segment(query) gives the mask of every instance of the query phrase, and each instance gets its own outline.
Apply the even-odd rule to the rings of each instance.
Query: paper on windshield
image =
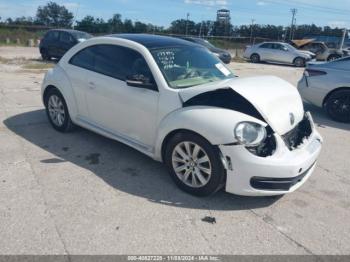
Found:
[[[221,72],[226,76],[229,76],[231,73],[223,64],[219,63],[215,65],[220,71]]]

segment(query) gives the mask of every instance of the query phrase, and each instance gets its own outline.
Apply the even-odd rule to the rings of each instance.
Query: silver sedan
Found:
[[[267,42],[247,47],[244,53],[244,58],[249,59],[252,63],[257,63],[261,61],[280,63],[286,64],[290,64],[294,65],[298,67],[304,67],[308,61],[312,60],[316,55],[311,52],[298,50],[292,46],[286,43],[280,42]]]
[[[303,77],[298,84],[298,89],[303,99],[308,102],[319,107],[323,107],[332,119],[342,122],[350,122],[350,56],[342,59],[337,60],[327,63],[323,63],[309,64],[306,69]]]

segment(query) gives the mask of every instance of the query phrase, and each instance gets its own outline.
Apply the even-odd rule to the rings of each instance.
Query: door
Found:
[[[49,56],[56,57],[57,55],[57,43],[59,40],[59,31],[50,31],[45,39],[46,43],[45,45],[47,49]]]
[[[86,93],[88,92],[89,86],[88,76],[94,69],[94,60],[93,47],[89,47],[80,51],[71,58],[67,65],[67,70],[64,70],[69,77],[75,96],[77,107],[78,112],[77,113],[79,118],[88,119],[89,115],[86,99]]]
[[[125,47],[114,45],[97,45],[93,47],[94,60],[94,70],[88,74],[88,88],[86,94],[86,100],[88,107],[90,121],[94,124],[110,132],[143,146],[149,147],[154,144],[159,95],[158,90],[128,86],[126,82],[127,77],[133,75],[142,75],[147,77],[154,82],[153,76],[143,56],[139,53],[131,49]]]
[[[258,53],[262,61],[272,61],[273,57],[272,43],[263,43],[258,49]]]
[[[74,46],[77,42],[73,36],[67,32],[60,32],[59,42],[57,46],[57,52],[59,57],[62,57],[68,50]]]
[[[290,49],[284,45],[276,43],[275,43],[272,45],[273,51],[272,61],[284,63],[293,63],[293,61],[295,57],[294,52],[293,54],[292,50],[288,50]]]

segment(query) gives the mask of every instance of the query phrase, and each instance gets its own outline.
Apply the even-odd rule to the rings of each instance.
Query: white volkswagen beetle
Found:
[[[292,192],[302,185],[312,173],[321,149],[322,139],[316,130],[310,114],[304,112],[302,101],[295,87],[277,77],[256,77],[239,79],[206,49],[190,42],[174,38],[150,35],[125,34],[90,39],[73,47],[45,77],[42,88],[42,96],[49,120],[56,130],[66,132],[78,125],[131,146],[156,160],[164,162],[177,185],[187,192],[200,196],[209,195],[224,186],[227,192],[242,195],[278,195]]]

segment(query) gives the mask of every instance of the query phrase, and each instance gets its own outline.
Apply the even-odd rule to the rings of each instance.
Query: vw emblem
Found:
[[[290,124],[293,125],[294,125],[295,121],[295,117],[293,113],[291,113],[289,114],[290,118]]]

